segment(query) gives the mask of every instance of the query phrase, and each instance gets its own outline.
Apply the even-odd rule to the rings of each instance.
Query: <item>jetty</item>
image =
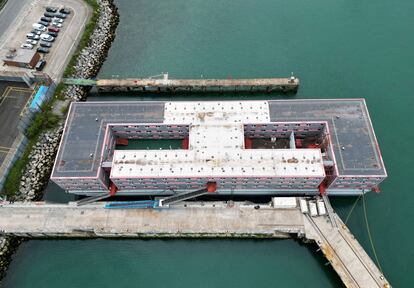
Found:
[[[230,92],[234,93],[241,92],[247,92],[251,93],[260,92],[270,93],[274,92],[291,93],[296,93],[299,87],[300,80],[294,76],[283,78],[266,78],[244,79],[206,79],[202,78],[198,79],[170,79],[168,73],[163,74],[148,78],[110,79],[87,79],[67,78],[63,79],[63,84],[70,85],[87,86],[92,88],[99,93],[104,92],[164,92],[168,93],[177,92]]]
[[[32,238],[65,237],[91,238],[95,237],[114,238],[124,237],[131,238],[161,237],[166,238],[198,237],[233,238],[287,238],[292,237],[302,239],[306,242],[315,242],[347,287],[391,287],[384,276],[338,216],[334,212],[315,215],[306,214],[299,205],[281,207],[270,204],[256,204],[248,202],[212,202],[182,202],[172,205],[167,208],[151,209],[105,209],[106,202],[92,203],[80,206],[74,202],[67,204],[50,204],[43,202],[18,202],[10,204],[2,204],[0,208],[0,235],[7,235]],[[304,198],[296,198],[297,203]],[[327,211],[333,211],[328,207]]]

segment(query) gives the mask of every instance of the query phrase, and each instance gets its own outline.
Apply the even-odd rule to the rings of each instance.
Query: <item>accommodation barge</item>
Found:
[[[213,101],[139,102],[87,102],[71,104],[51,178],[57,184],[70,193],[92,196],[104,193],[115,195],[170,195],[199,189],[209,183],[216,183],[216,193],[224,195],[315,195],[321,193],[332,195],[356,195],[372,190],[378,190],[378,186],[387,176],[383,161],[364,99],[328,99],[324,100]],[[181,141],[180,148],[159,149],[156,143],[166,139]],[[156,148],[138,149],[130,143],[150,140]]]

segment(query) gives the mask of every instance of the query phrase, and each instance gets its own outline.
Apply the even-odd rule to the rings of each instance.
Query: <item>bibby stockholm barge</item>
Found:
[[[72,103],[51,177],[54,182],[70,193],[93,196],[109,193],[119,195],[170,195],[204,188],[207,182],[216,182],[217,194],[228,195],[316,195],[322,192],[331,195],[357,195],[377,188],[387,175],[364,99],[343,99],[334,100],[237,101],[173,102],[100,102]],[[182,141],[181,149],[128,150],[128,141],[152,139],[155,144],[161,139],[173,139]],[[127,146],[127,150],[118,150],[119,145]]]

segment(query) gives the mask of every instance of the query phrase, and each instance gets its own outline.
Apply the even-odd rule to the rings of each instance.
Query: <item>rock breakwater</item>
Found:
[[[114,5],[112,0],[96,0],[100,7],[99,17],[95,28],[90,38],[89,45],[81,50],[74,66],[74,73],[70,77],[77,78],[95,78],[103,64],[107,56],[110,47],[115,37],[115,31],[119,21],[119,17],[116,6]],[[88,89],[81,86],[68,86],[63,93],[66,98],[72,101],[78,101],[85,100]]]

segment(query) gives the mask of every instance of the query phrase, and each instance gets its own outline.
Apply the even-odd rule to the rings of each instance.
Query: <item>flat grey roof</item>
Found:
[[[105,134],[106,126],[109,123],[159,123],[163,122],[164,116],[164,102],[74,102],[71,105],[62,139],[53,171],[52,177],[87,177],[96,176],[100,162],[100,157]]]
[[[333,145],[338,171],[340,175],[386,175],[381,155],[369,115],[366,104],[364,99],[331,99],[327,100],[297,100],[269,101],[270,117],[272,121],[324,121],[328,122],[328,127]]]
[[[380,176],[386,176],[385,170],[364,99],[336,99],[332,100],[268,100],[271,122],[296,121],[326,121],[330,132],[339,174],[345,176],[367,175]],[[51,177],[92,177],[97,175],[106,126],[109,123],[162,123],[164,119],[164,106],[166,102],[155,102],[144,101],[140,102],[84,102],[72,103],[68,116],[67,122]]]
[[[29,63],[33,58],[36,53],[37,53],[36,50],[22,49],[18,49],[16,52],[16,56],[12,58],[5,58],[2,60],[6,61],[10,61],[22,63]]]

